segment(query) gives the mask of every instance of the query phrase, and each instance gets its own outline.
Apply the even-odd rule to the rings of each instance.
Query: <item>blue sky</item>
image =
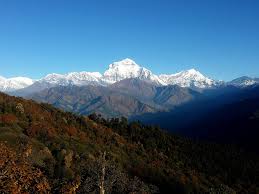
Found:
[[[125,58],[131,58],[140,64],[150,69],[155,73],[172,73],[186,69],[195,68],[213,78],[228,80],[242,75],[259,76],[259,1],[255,0],[108,0],[4,0],[0,0],[0,75],[7,77],[18,76],[28,76],[34,78],[39,78],[51,72],[62,73],[73,71],[97,71],[104,72],[110,63]]]

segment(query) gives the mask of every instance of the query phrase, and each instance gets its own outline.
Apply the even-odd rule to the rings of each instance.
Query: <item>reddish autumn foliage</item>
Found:
[[[11,124],[17,122],[17,117],[13,114],[4,114],[0,116],[0,122],[6,124]]]
[[[52,127],[45,124],[44,125],[40,124],[32,123],[30,127],[28,127],[26,131],[27,135],[29,135],[31,137],[40,136],[44,136],[48,138],[51,138],[55,136],[56,134],[56,129],[55,129]]]
[[[73,136],[77,135],[77,129],[75,127],[71,126],[70,127],[66,127],[66,132],[69,136]]]
[[[152,184],[157,185],[162,193],[169,190],[173,193],[179,193],[179,189],[185,193],[206,193],[213,191],[212,193],[232,193],[223,191],[233,188],[240,193],[254,193],[259,188],[258,179],[259,160],[258,155],[248,154],[243,151],[227,145],[222,145],[194,142],[190,140],[168,134],[157,127],[144,125],[139,122],[128,123],[126,119],[111,119],[107,120],[95,115],[87,117],[77,115],[59,110],[47,104],[38,104],[33,101],[9,96],[0,93],[0,140],[7,142],[16,150],[20,150],[18,153],[4,144],[0,144],[0,193],[72,193],[80,193],[99,192],[98,177],[101,168],[98,164],[98,156],[100,152],[107,151],[107,164],[105,171],[106,182],[105,189],[106,193],[157,193]],[[31,148],[21,151],[19,146],[30,144]],[[119,176],[125,172],[126,179]],[[119,181],[114,183],[113,176]],[[135,175],[141,179],[134,179]],[[48,183],[51,183],[51,191]]]
[[[47,180],[43,174],[39,169],[35,168],[29,163],[28,158],[28,152],[26,152],[19,154],[5,145],[1,143],[0,146],[0,156],[1,154],[0,163],[0,193],[22,194],[23,193],[49,193],[50,189],[50,185],[48,184]]]

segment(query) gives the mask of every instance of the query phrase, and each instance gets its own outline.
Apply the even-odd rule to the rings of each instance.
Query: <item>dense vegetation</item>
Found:
[[[218,89],[205,92],[203,97],[178,107],[170,112],[146,115],[136,118],[145,123],[157,124],[163,128],[186,137],[197,138],[209,141],[230,143],[234,143],[251,150],[258,151],[259,141],[258,142],[259,132],[258,128],[259,124],[259,119],[258,115],[259,109],[259,86],[251,86],[243,89],[232,87]]]
[[[0,155],[0,193],[93,193],[100,192],[102,187],[106,193],[237,193],[258,193],[259,185],[259,155],[250,153],[231,145],[226,145],[202,143],[168,134],[157,127],[151,126],[145,126],[138,122],[128,123],[126,118],[106,120],[95,114],[88,116],[80,116],[54,108],[47,104],[39,104],[32,101],[0,94]]]

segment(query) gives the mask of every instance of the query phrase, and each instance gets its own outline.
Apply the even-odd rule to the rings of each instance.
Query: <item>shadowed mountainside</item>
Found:
[[[180,106],[171,111],[162,113],[146,114],[132,118],[132,120],[139,120],[145,123],[158,125],[168,130],[185,136],[220,142],[233,142],[252,147],[256,144],[258,145],[256,138],[259,136],[258,127],[258,120],[256,116],[259,109],[259,87],[253,86],[245,89],[241,89],[233,87],[224,88],[216,90],[205,91],[203,97],[199,99]]]

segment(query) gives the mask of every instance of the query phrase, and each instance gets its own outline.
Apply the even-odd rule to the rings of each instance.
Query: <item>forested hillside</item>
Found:
[[[62,111],[47,104],[39,104],[33,101],[9,96],[4,94],[0,94],[0,155],[0,193],[114,193],[258,193],[259,185],[259,158],[257,154],[249,153],[233,145],[223,145],[198,142],[169,134],[154,126],[145,126],[138,122],[129,123],[126,118],[106,120],[95,114],[88,116],[79,116],[72,113]]]
[[[258,141],[259,133],[258,129],[259,125],[259,119],[258,115],[259,109],[259,86],[251,86],[243,89],[232,87],[226,87],[213,90],[205,91],[202,98],[192,101],[169,112],[163,113],[142,115],[135,118],[141,120],[143,123],[154,124],[158,125],[167,130],[181,135],[195,139],[199,139],[216,142],[234,143],[252,150],[258,151],[259,142]]]

